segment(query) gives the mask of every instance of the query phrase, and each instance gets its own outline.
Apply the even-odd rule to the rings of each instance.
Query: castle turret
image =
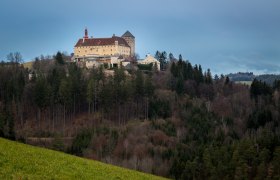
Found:
[[[85,29],[85,33],[83,38],[86,39],[88,39],[88,31],[86,27]]]
[[[135,56],[135,37],[128,31],[126,31],[122,36],[122,38],[124,38],[130,47],[131,48],[131,52],[130,56],[132,57]]]

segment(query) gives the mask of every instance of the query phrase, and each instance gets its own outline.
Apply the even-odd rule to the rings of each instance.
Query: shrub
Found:
[[[89,145],[91,141],[92,135],[91,131],[89,130],[83,130],[78,134],[77,135],[73,141],[72,145],[70,149],[70,153],[77,155],[82,156],[83,152],[83,150],[87,148]]]

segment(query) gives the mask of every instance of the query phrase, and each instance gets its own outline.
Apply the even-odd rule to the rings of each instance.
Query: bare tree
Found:
[[[23,61],[22,56],[20,52],[15,52],[13,53],[9,53],[7,56],[7,60],[13,63],[22,63]]]

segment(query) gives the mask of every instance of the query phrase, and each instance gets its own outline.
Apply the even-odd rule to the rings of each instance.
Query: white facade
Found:
[[[152,62],[152,64],[157,66],[157,70],[160,70],[160,62],[151,55],[149,53],[144,60],[140,61],[137,62],[140,64],[151,64]]]
[[[109,68],[114,67],[119,67],[122,65],[120,64],[125,65],[121,62],[125,60],[126,59],[120,59],[119,57],[111,56],[112,57],[108,56],[107,57],[103,56],[89,55],[78,61],[78,63],[83,64],[88,68],[99,67],[101,65],[107,64]],[[126,62],[125,64],[127,64]]]
[[[85,64],[87,68],[90,68],[97,67],[101,64],[95,60],[86,60],[86,64]]]

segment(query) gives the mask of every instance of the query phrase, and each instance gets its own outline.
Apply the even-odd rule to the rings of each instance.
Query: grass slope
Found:
[[[15,142],[0,138],[0,179],[107,179],[163,179],[163,178],[151,175],[106,164],[96,161],[85,159],[70,155],[64,153],[46,149],[23,144]]]
[[[32,69],[33,63],[33,61],[29,61],[31,62],[27,62],[23,63],[24,68]]]

